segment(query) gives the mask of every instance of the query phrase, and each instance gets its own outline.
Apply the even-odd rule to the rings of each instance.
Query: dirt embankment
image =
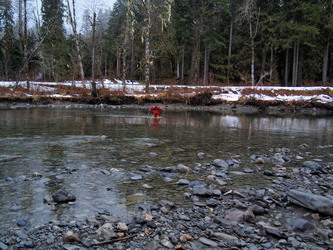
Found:
[[[285,113],[316,114],[333,114],[333,102],[322,102],[315,97],[322,95],[330,97],[333,95],[331,88],[314,88],[313,90],[303,89],[292,90],[284,88],[269,89],[267,88],[243,88],[239,93],[241,97],[236,101],[229,101],[213,97],[231,91],[222,87],[208,88],[172,88],[160,90],[159,88],[152,88],[149,94],[139,93],[134,93],[130,94],[123,91],[111,91],[105,88],[98,89],[98,97],[92,97],[89,90],[81,88],[58,85],[53,87],[51,91],[47,92],[43,91],[29,90],[20,86],[14,91],[8,87],[0,87],[0,107],[4,108],[9,107],[23,107],[48,106],[70,105],[78,107],[87,107],[86,105],[97,107],[105,107],[115,105],[120,105],[124,106],[133,105],[144,107],[153,104],[161,105],[170,109],[202,109],[217,110],[225,112],[253,113],[260,112],[276,114]],[[288,100],[293,100],[293,97],[284,101],[278,98],[280,96],[300,96],[309,97],[304,101],[285,101]],[[253,96],[266,96],[268,100],[261,100]]]
[[[109,96],[111,97],[95,98],[90,97],[82,98],[43,97],[0,97],[0,108],[22,108],[45,107],[60,107],[62,106],[80,108],[110,108],[114,106],[131,107],[146,108],[154,104],[160,105],[170,110],[211,110],[225,113],[246,114],[252,113],[283,114],[321,115],[333,115],[333,103],[305,102],[296,102],[268,101],[254,100],[230,102],[213,100],[208,98],[201,99],[195,98],[188,100],[179,101],[164,99],[160,99],[142,98],[138,99],[132,96]]]

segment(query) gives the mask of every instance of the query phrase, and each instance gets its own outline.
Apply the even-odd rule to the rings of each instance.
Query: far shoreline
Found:
[[[0,97],[0,109],[13,109],[36,108],[96,108],[105,109],[128,108],[147,109],[153,105],[157,105],[162,107],[167,110],[174,111],[188,110],[189,111],[207,111],[238,115],[247,114],[285,115],[308,115],[312,116],[333,115],[333,103],[303,102],[262,101],[234,102],[223,102],[215,101],[207,102],[206,105],[196,105],[179,102],[179,103],[166,100],[139,99],[129,96],[114,96],[109,99],[91,98],[72,98],[32,97],[17,97],[13,98],[9,97]]]

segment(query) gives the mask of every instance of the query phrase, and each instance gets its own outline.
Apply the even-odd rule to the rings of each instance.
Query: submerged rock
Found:
[[[75,201],[76,199],[76,197],[68,192],[63,190],[59,190],[55,192],[52,195],[53,200],[58,203],[68,202]]]
[[[15,203],[10,207],[9,211],[10,210],[12,212],[16,212],[22,209],[19,204]]]

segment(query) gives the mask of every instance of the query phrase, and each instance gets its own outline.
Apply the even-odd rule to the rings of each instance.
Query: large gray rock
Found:
[[[76,199],[76,197],[75,196],[71,194],[66,191],[62,190],[57,190],[59,191],[54,192],[52,195],[53,200],[58,203],[67,202],[75,201]]]
[[[288,198],[288,200],[293,203],[300,206],[307,208],[320,213],[328,215],[333,216],[333,199],[322,196],[316,195],[310,192],[307,192],[299,190],[291,190],[287,192]]]

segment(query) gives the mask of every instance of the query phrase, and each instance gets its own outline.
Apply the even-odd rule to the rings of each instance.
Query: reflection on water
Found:
[[[122,218],[134,212],[139,205],[162,199],[168,199],[183,204],[183,193],[188,191],[186,187],[179,186],[174,183],[180,178],[192,180],[206,179],[197,166],[204,166],[216,159],[229,159],[231,155],[239,157],[242,168],[250,168],[249,159],[250,154],[267,154],[271,148],[295,148],[304,143],[309,144],[309,150],[325,159],[331,149],[328,145],[333,144],[333,117],[286,117],[242,116],[223,115],[217,112],[183,111],[165,111],[162,117],[154,118],[144,109],[115,109],[111,110],[79,109],[37,109],[0,110],[0,143],[1,147],[0,160],[0,188],[2,195],[0,199],[0,229],[14,227],[19,218],[27,219],[33,225],[53,220],[78,219],[101,212],[109,213]],[[71,204],[53,205],[44,204],[42,199],[60,188],[69,191],[77,197],[77,201]],[[186,176],[180,175],[169,183],[162,180],[160,169],[184,163],[196,171]],[[234,176],[227,180],[228,185],[265,185],[265,181],[254,173]],[[131,180],[131,174],[141,175],[144,179],[135,181]],[[201,152],[206,153],[203,159],[197,155]],[[152,188],[146,189],[142,184],[149,184]],[[243,169],[232,169],[236,173],[240,173]]]

